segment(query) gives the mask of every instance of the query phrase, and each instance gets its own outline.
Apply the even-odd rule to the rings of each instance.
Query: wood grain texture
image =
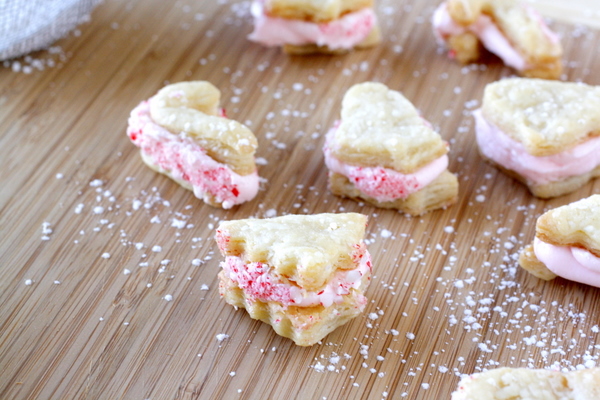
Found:
[[[341,56],[291,57],[246,41],[251,25],[248,2],[106,1],[95,10],[89,23],[58,44],[60,51],[35,53],[32,58],[57,64],[26,73],[31,60],[10,61],[0,72],[0,274],[0,399],[310,399],[373,398],[446,399],[462,374],[498,366],[573,367],[594,364],[598,357],[599,290],[563,280],[541,281],[517,269],[516,255],[533,237],[535,219],[545,210],[600,192],[600,180],[589,184],[572,194],[548,201],[534,199],[522,186],[481,161],[474,143],[470,111],[477,107],[485,84],[512,73],[497,62],[483,66],[461,67],[447,58],[434,42],[429,20],[437,1],[381,0],[377,8],[385,40],[378,47]],[[369,214],[368,247],[373,256],[375,276],[367,293],[369,301],[365,314],[327,336],[322,344],[303,349],[274,334],[269,327],[228,306],[219,298],[217,276],[220,258],[213,239],[218,220],[277,215],[353,211]],[[375,79],[403,92],[451,145],[450,169],[459,175],[460,197],[456,205],[416,219],[329,195],[321,148],[325,132],[339,116],[342,95],[352,84]],[[208,80],[220,88],[229,117],[248,124],[258,137],[263,183],[257,199],[228,211],[208,207],[171,181],[145,167],[124,132],[130,110],[167,83],[194,79]],[[552,25],[563,37],[567,80],[600,84],[599,31],[556,21]]]

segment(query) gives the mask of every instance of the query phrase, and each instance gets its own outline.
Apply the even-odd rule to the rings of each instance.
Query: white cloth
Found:
[[[64,36],[79,24],[87,20],[91,11],[101,0],[0,0],[0,60],[17,57],[33,51],[45,48]]]

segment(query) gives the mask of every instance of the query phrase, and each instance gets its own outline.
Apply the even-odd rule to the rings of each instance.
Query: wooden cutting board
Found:
[[[448,59],[435,43],[429,21],[437,1],[381,0],[377,8],[385,38],[379,47],[340,56],[293,57],[246,41],[251,25],[248,2],[124,1],[106,0],[92,13],[91,20],[50,50],[5,63],[0,72],[0,352],[0,399],[359,399],[448,399],[461,375],[499,366],[573,369],[595,365],[599,354],[600,295],[597,289],[562,280],[543,282],[520,270],[515,260],[520,249],[532,240],[536,218],[546,210],[600,192],[600,179],[567,196],[547,201],[536,199],[522,186],[482,161],[474,144],[471,111],[479,106],[484,85],[513,73],[498,63],[463,67]],[[220,220],[343,211],[363,212],[369,216],[367,239],[375,267],[366,312],[310,348],[298,347],[219,299],[217,275],[221,258],[214,242],[214,229]],[[403,92],[451,145],[450,170],[459,175],[460,199],[454,206],[416,218],[335,197],[328,192],[322,150],[324,134],[339,116],[341,97],[352,84],[373,80]],[[207,80],[219,87],[229,117],[247,124],[258,137],[262,188],[255,200],[226,212],[206,205],[175,183],[145,167],[125,133],[129,111],[168,82]],[[552,27],[561,34],[565,52],[565,80],[600,84],[600,32],[582,26],[554,20]],[[584,19],[596,15],[591,2],[561,2],[559,16]],[[537,1],[540,10],[552,12],[559,2]]]

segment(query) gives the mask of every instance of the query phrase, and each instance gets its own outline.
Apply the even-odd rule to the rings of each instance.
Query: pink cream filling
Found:
[[[590,285],[596,287],[600,287],[600,258],[595,256],[590,252],[582,248],[566,246],[558,246],[547,243],[536,237],[534,240],[534,251],[537,258],[549,269],[557,275],[569,280]]]
[[[343,16],[339,19],[326,23],[315,23],[299,20],[295,20],[268,16],[264,9],[264,0],[255,0],[251,7],[251,12],[254,18],[254,30],[249,36],[250,40],[269,46],[296,45],[316,44],[320,46],[326,46],[333,50],[338,49],[350,49],[365,39],[376,25],[376,15],[372,9],[366,8]]]
[[[490,17],[481,14],[474,23],[466,27],[459,24],[454,21],[448,12],[446,3],[443,3],[435,10],[432,21],[434,30],[438,42],[443,43],[451,36],[459,35],[468,32],[475,34],[480,40],[485,48],[502,59],[505,64],[520,71],[526,70],[531,68],[523,57],[519,52],[509,41]],[[556,43],[560,40],[555,33],[550,30],[539,15],[530,6],[525,9],[534,19],[538,20],[541,27],[545,35],[552,41]]]
[[[183,133],[176,135],[157,124],[151,119],[148,101],[144,101],[132,110],[128,123],[127,133],[133,143],[141,149],[143,156],[148,159],[162,171],[169,172],[174,179],[184,181],[190,184],[196,197],[203,198],[205,194],[210,194],[226,209],[250,200],[255,197],[258,191],[259,181],[257,172],[244,176],[237,174],[226,165],[215,160],[206,154],[206,151]]]
[[[508,169],[516,172],[530,181],[537,184],[543,184],[590,172],[600,165],[600,137],[595,137],[565,151],[553,155],[536,157],[528,153],[523,145],[511,138],[497,127],[486,120],[480,109],[473,112],[476,123],[476,138],[481,152],[487,157]]]
[[[335,133],[338,123],[327,134],[324,150],[325,163],[329,170],[347,177],[359,191],[380,202],[393,201],[399,199],[404,199],[428,185],[447,169],[449,161],[446,154],[411,174],[404,174],[388,168],[380,167],[364,167],[347,164],[334,157],[331,149],[335,147]]]
[[[370,275],[372,266],[370,254],[365,248],[356,268],[348,270],[341,270],[337,271],[327,285],[320,292],[308,291],[298,286],[282,282],[273,272],[273,268],[266,263],[256,262],[245,263],[239,256],[227,256],[225,261],[221,262],[221,266],[228,277],[238,285],[249,299],[267,302],[271,301],[280,303],[285,306],[298,306],[302,307],[315,306],[320,304],[326,307],[343,302],[344,296],[349,294],[351,289],[357,289],[361,286],[363,276]],[[362,300],[366,304],[364,296],[360,295]]]

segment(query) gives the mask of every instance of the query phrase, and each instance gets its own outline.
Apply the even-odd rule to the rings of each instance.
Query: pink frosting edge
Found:
[[[358,190],[380,202],[393,201],[399,199],[404,199],[428,185],[447,169],[449,162],[447,153],[411,174],[404,174],[389,168],[379,167],[368,167],[354,166],[340,161],[332,154],[332,150],[335,146],[335,134],[339,121],[329,131],[326,136],[326,142],[323,148],[325,163],[330,171],[346,176],[355,186]]]
[[[251,7],[251,12],[254,18],[254,31],[247,37],[252,41],[268,46],[282,46],[286,44],[302,46],[302,45],[315,44],[327,47],[332,50],[341,49],[350,49],[367,38],[377,24],[377,16],[371,8],[366,8],[344,15],[340,19],[325,23],[316,23],[268,16],[264,11],[264,0],[253,0]]]
[[[575,247],[567,246],[558,246],[547,243],[535,236],[533,245],[535,254],[539,261],[545,264],[547,268],[557,275],[566,279],[600,288],[600,259],[587,250]]]
[[[254,262],[245,263],[239,256],[227,256],[225,261],[221,262],[221,266],[225,274],[243,290],[246,296],[250,301],[277,302],[286,307],[291,306],[307,307],[319,305],[326,307],[343,302],[345,297],[351,293],[351,289],[358,289],[362,284],[363,277],[370,278],[372,268],[371,255],[363,244],[358,244],[362,251],[356,267],[349,270],[338,270],[322,290],[318,292],[308,291],[300,287],[282,282],[278,276],[274,273],[274,269],[266,263]],[[359,293],[358,300],[363,307],[366,303],[366,298]]]
[[[499,128],[487,120],[480,109],[473,112],[476,124],[476,137],[479,148],[484,155],[505,168],[515,171],[532,183],[539,184],[544,184],[587,173],[595,169],[600,163],[600,137],[594,137],[574,147],[553,155],[539,157],[529,154],[526,150],[524,145],[511,138]]]
[[[455,22],[449,14],[447,8],[447,3],[444,2],[438,6],[433,15],[432,20],[432,24],[437,41],[441,44],[445,43],[448,37],[468,32],[474,33],[480,40],[486,49],[500,58],[507,65],[519,71],[524,71],[532,67],[519,52],[509,41],[494,22],[489,17],[482,14],[474,23],[466,27]],[[541,16],[531,6],[527,5],[525,7],[527,13],[537,21],[545,36],[554,43],[558,43],[560,41],[558,37],[546,24]]]
[[[149,101],[143,101],[135,108],[131,112],[128,122],[127,134],[132,142],[141,149],[143,155],[149,159],[161,172],[169,172],[175,179],[188,183],[193,189],[194,195],[202,200],[209,193],[226,209],[250,200],[254,198],[258,192],[259,184],[259,177],[256,171],[251,174],[243,176],[236,173],[223,163],[218,162],[207,155],[205,150],[184,134],[176,135],[152,121],[149,110]]]

